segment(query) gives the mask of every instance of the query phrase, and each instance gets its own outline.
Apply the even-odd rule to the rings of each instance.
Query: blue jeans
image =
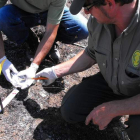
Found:
[[[42,25],[46,26],[47,18],[47,11],[40,13],[33,14],[31,13],[26,12],[15,6],[11,4],[5,6],[0,9],[0,31],[2,31],[10,40],[15,42],[19,44],[22,44],[27,38],[29,34],[29,30],[30,28],[38,25]],[[87,20],[80,14],[76,15],[72,15],[67,7],[65,7],[63,16],[59,26],[58,33],[56,39],[59,41],[63,41],[61,42],[70,44],[81,40],[82,39],[86,39],[88,35],[87,24]]]

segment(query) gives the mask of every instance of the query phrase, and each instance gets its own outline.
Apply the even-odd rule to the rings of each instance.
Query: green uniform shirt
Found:
[[[101,72],[103,76],[107,82],[109,86],[113,89],[114,93],[122,95],[133,96],[140,93],[140,3],[138,0],[138,5],[137,10],[131,22],[127,28],[122,32],[120,36],[116,38],[115,36],[115,32],[114,25],[110,24],[107,25],[98,23],[96,19],[92,16],[90,18],[88,22],[89,33],[89,37],[88,46],[86,49],[86,53],[91,57],[96,60],[99,66]]]
[[[11,0],[12,4],[16,5],[16,6],[25,11],[31,13],[38,13],[43,12],[47,10],[48,10],[47,22],[56,25],[54,24],[59,24],[61,20],[63,14],[64,8],[66,1],[67,0]],[[0,7],[2,7],[6,4],[7,0],[0,0]]]

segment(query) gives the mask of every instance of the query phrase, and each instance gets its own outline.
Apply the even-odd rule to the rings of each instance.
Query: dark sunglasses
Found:
[[[105,4],[100,2],[100,0],[93,0],[93,2],[89,4],[87,4],[85,3],[83,7],[84,7],[85,10],[89,12],[92,7],[95,6],[96,6],[96,7],[101,5],[105,5]]]
[[[92,4],[85,6],[86,5],[83,6],[85,10],[89,12],[92,7],[95,6],[95,3],[92,3]]]

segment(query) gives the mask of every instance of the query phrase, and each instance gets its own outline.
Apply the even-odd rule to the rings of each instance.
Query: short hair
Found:
[[[93,0],[93,4],[94,2],[95,4],[94,3],[95,7],[98,7],[102,5],[106,5],[106,4],[105,0]],[[125,4],[127,4],[133,2],[135,0],[115,0],[116,3],[120,3],[121,6]]]
[[[135,0],[115,0],[116,3],[120,3],[122,5],[131,3]]]

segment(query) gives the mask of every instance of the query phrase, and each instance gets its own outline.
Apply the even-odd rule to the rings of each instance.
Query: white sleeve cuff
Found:
[[[53,75],[55,78],[58,78],[54,70],[54,66],[52,67]]]
[[[36,73],[37,69],[38,70],[39,67],[40,66],[34,63],[31,63],[30,68],[34,69]]]
[[[0,60],[0,64],[3,60],[7,59],[5,55],[4,58],[3,56]]]

